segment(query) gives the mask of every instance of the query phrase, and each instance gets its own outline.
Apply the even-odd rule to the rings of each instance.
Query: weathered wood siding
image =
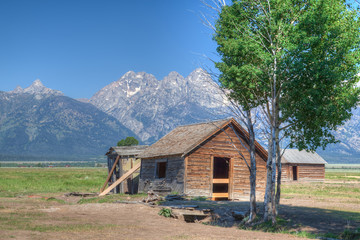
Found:
[[[123,193],[137,193],[138,189],[138,185],[139,179],[140,170],[138,170],[122,183],[120,185],[120,192]],[[124,174],[141,161],[140,159],[135,157],[136,156],[121,156],[120,160],[121,162],[121,172],[120,176],[124,175]]]
[[[117,167],[116,167],[112,176],[109,183],[110,185],[118,179],[128,171],[134,166],[140,162],[140,159],[135,157],[136,156],[120,156],[120,158]],[[117,193],[137,193],[138,189],[139,175],[140,171],[138,170],[137,170],[127,179],[116,187],[112,192]],[[108,171],[109,173],[118,155],[116,154],[110,154],[112,155],[108,155]]]
[[[325,177],[325,165],[323,164],[283,164],[282,179],[282,181],[293,181],[293,166],[297,166],[298,170],[298,181],[304,180],[305,181],[323,181]]]
[[[230,199],[242,199],[249,196],[250,190],[250,182],[249,178],[250,174],[248,168],[231,143],[227,134],[230,136],[233,142],[250,164],[250,156],[248,151],[244,148],[242,144],[247,146],[246,142],[241,143],[237,136],[230,127],[225,128],[226,134],[222,131],[212,137],[188,154],[186,159],[185,188],[185,193],[194,196],[201,196],[212,197],[212,178],[213,174],[212,169],[212,161],[213,157],[223,157],[230,158],[230,172],[229,176],[230,180],[229,189]],[[266,179],[266,162],[256,153],[257,173],[256,190],[258,195],[263,195],[265,191]]]
[[[281,179],[282,182],[285,182],[290,180],[290,175],[289,164],[282,164]]]
[[[171,192],[177,192],[181,194],[184,192],[184,159],[179,156],[174,157],[145,159],[142,159],[141,164],[140,176],[139,187],[139,192],[146,192],[150,190],[161,193],[167,194]],[[156,179],[156,164],[161,161],[167,161],[166,172],[166,177],[162,179]]]
[[[303,164],[298,166],[299,176],[299,180],[323,180],[325,177],[325,168],[324,164],[314,165],[316,164]]]

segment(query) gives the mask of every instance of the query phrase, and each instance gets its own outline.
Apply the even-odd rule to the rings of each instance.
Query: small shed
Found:
[[[296,149],[286,149],[282,158],[282,181],[299,181],[303,180],[308,181],[323,181],[325,177],[325,165],[327,162],[319,155],[315,151],[314,153],[305,151],[305,150],[300,151]]]
[[[233,118],[215,121],[195,124],[178,127],[169,133],[144,151],[139,156],[141,159],[141,166],[139,186],[139,192],[145,192],[149,190],[165,194],[175,192],[180,194],[184,193],[191,196],[203,196],[215,199],[232,199],[230,200],[242,199],[249,196],[250,192],[249,170],[244,159],[250,164],[250,156],[248,150],[249,135]],[[257,182],[256,180],[257,195],[263,195],[265,191],[266,177],[266,167],[267,151],[256,141]]]
[[[108,163],[108,170],[109,174],[112,172],[109,176],[110,180],[105,183],[110,185],[116,181],[128,171],[141,161],[137,156],[144,151],[148,146],[144,145],[138,145],[136,146],[119,146],[111,147],[106,154]],[[138,189],[139,177],[139,170],[132,174],[132,175],[119,185],[112,191],[115,193],[128,193],[132,194],[137,193]],[[105,186],[104,185],[103,190]]]

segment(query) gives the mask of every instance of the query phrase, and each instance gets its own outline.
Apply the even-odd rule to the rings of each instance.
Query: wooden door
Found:
[[[292,167],[293,179],[294,181],[298,180],[298,166],[294,166]]]
[[[212,189],[212,198],[213,200],[220,199],[229,199],[230,181],[230,158],[218,157],[214,157],[213,160],[213,168]]]

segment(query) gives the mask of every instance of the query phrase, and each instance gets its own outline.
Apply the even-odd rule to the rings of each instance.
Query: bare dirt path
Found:
[[[113,203],[72,205],[54,204],[44,206],[39,202],[32,202],[27,201],[27,204],[21,203],[21,206],[13,202],[5,205],[12,205],[13,212],[25,212],[29,215],[37,213],[42,214],[41,217],[33,219],[31,224],[38,226],[38,231],[22,230],[0,230],[0,239],[130,239],[189,239],[193,240],[208,239],[300,239],[293,236],[285,234],[275,234],[240,230],[235,227],[227,228],[205,225],[197,223],[187,223],[177,219],[167,218],[158,215],[159,208],[153,208],[140,204],[133,204]],[[0,212],[5,212],[6,208],[2,208]]]

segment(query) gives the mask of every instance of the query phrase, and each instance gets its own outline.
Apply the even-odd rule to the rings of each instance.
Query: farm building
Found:
[[[249,170],[238,151],[240,151],[244,158],[250,163],[250,156],[248,150],[244,147],[248,147],[248,134],[233,118],[216,121],[182,126],[176,128],[144,151],[139,156],[141,159],[141,166],[139,186],[139,192],[145,192],[149,190],[165,194],[171,192],[184,193],[191,196],[205,196],[213,199],[217,199],[221,198],[234,200],[248,197],[250,192],[249,175]],[[263,195],[265,191],[266,179],[266,166],[267,152],[260,144],[256,142],[257,181],[256,184],[257,195]]]
[[[103,187],[101,191],[103,191],[106,186],[110,185],[116,181],[127,172],[140,162],[138,155],[145,150],[149,146],[142,145],[137,146],[121,146],[111,147],[106,154],[108,163],[108,170],[109,174],[108,178]],[[139,171],[135,171],[130,177],[128,177],[125,181],[118,185],[113,189],[114,193],[137,193],[138,188],[139,176]]]
[[[308,181],[323,181],[325,176],[325,165],[327,162],[320,156],[316,152],[314,153],[308,152],[304,150],[300,151],[296,149],[287,149],[284,153],[282,160],[282,181],[295,181],[299,180],[299,181],[303,180]]]

